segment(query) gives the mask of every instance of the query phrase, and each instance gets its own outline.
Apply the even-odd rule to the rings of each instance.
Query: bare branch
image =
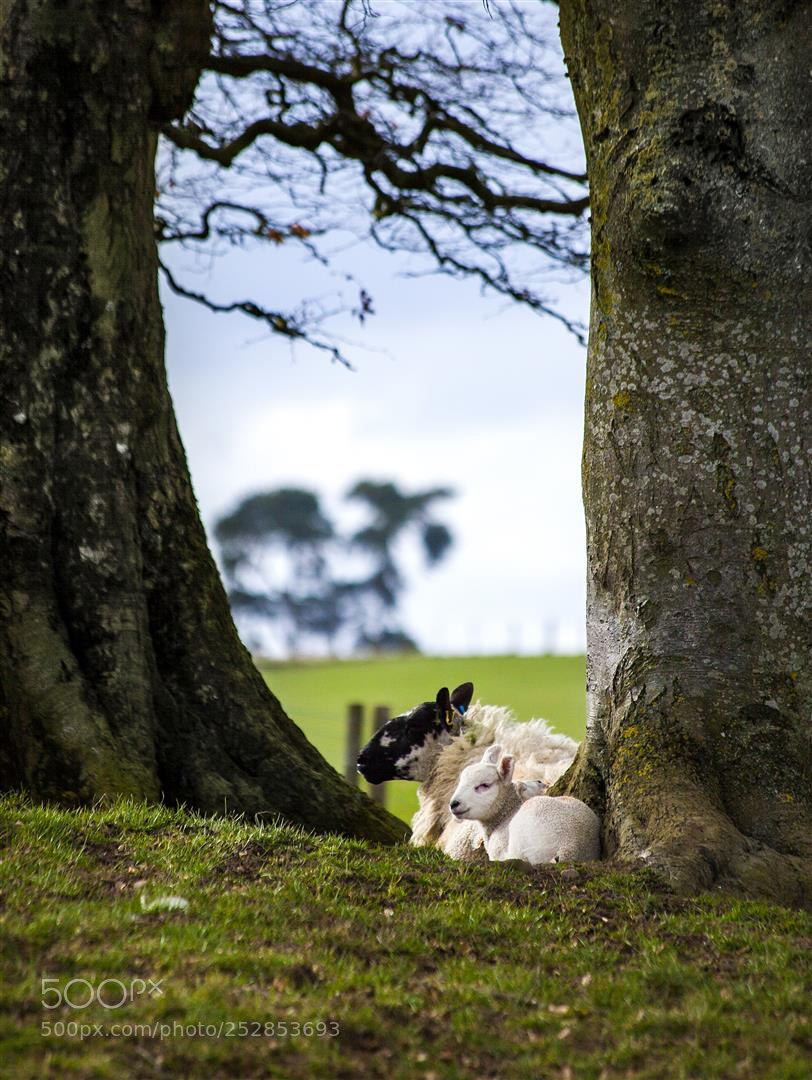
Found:
[[[459,0],[390,0],[380,5],[363,0],[326,4],[321,0],[216,0],[214,50],[194,105],[184,122],[167,127],[158,224],[160,239],[203,249],[218,242],[279,244],[293,238],[328,272],[341,238],[370,239],[389,252],[402,251],[425,261],[410,273],[438,272],[477,278],[484,287],[560,320],[580,339],[583,331],[529,283],[546,275],[582,273],[587,261],[586,176],[579,156],[565,151],[564,131],[576,129],[553,22],[546,5],[497,0],[484,7]],[[248,301],[236,301],[232,308],[257,317],[288,337],[307,337],[302,323]]]
[[[164,262],[159,259],[159,266],[173,292],[181,296],[198,302],[213,312],[228,313],[238,312],[265,323],[273,332],[294,340],[302,341],[313,347],[329,353],[333,360],[350,370],[354,370],[352,365],[336,346],[315,337],[309,324],[300,325],[298,319],[294,316],[266,309],[253,301],[247,300],[224,303],[215,302],[205,294],[188,289],[180,284]]]
[[[264,118],[249,125],[235,138],[219,146],[212,146],[191,128],[172,125],[167,125],[162,131],[178,148],[194,150],[200,158],[215,161],[226,168],[234,162],[235,158],[262,136],[267,135],[276,138],[290,146],[305,150],[314,151],[326,140],[331,132],[332,124],[327,124],[314,128],[304,124],[290,124],[280,123],[270,118]]]

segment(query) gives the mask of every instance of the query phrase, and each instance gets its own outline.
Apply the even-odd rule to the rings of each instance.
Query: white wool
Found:
[[[568,736],[554,732],[546,721],[537,718],[525,723],[518,722],[508,708],[477,703],[471,706],[465,715],[463,732],[446,744],[436,744],[435,756],[418,791],[420,807],[412,820],[412,845],[436,845],[454,859],[485,858],[481,830],[475,822],[455,820],[449,809],[449,802],[464,767],[480,759],[485,748],[497,742],[516,759],[515,776],[516,780],[539,779],[550,785],[566,772],[576,753],[577,743]]]
[[[511,819],[494,830],[486,841],[486,849],[491,860],[521,859],[535,865],[546,862],[589,861],[600,859],[600,823],[594,812],[583,801],[567,796],[535,796],[521,804]]]
[[[519,859],[534,865],[550,862],[594,860],[600,858],[600,827],[598,818],[584,802],[568,796],[552,797],[539,794],[523,800],[518,784],[512,782],[514,764],[511,755],[502,754],[498,745],[486,751],[481,760],[466,767],[452,796],[451,804],[461,825],[475,822],[479,825],[488,857],[496,861]]]

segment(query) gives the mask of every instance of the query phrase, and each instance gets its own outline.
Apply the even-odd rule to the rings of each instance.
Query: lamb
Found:
[[[371,784],[398,778],[419,781],[418,797],[420,806],[412,821],[412,845],[436,845],[453,859],[486,859],[481,828],[476,822],[456,820],[449,810],[449,802],[464,767],[480,759],[484,748],[497,741],[515,757],[517,778],[538,780],[550,785],[568,770],[578,746],[567,736],[553,732],[544,720],[518,723],[506,708],[471,702],[474,686],[470,682],[459,685],[450,696],[447,688],[441,688],[434,701],[425,702],[386,723],[362,750],[358,760],[358,770]]]
[[[543,780],[540,779],[514,780],[514,787],[521,800],[524,801],[532,797],[546,794],[548,786]]]
[[[458,821],[475,821],[480,824],[487,853],[491,860],[521,859],[535,865],[548,862],[597,860],[600,856],[600,825],[596,815],[584,802],[568,796],[552,797],[537,794],[524,799],[518,785],[513,783],[514,760],[511,754],[504,754],[501,745],[495,744],[487,749],[480,762],[467,766],[461,773],[458,785],[450,801],[450,810]]]

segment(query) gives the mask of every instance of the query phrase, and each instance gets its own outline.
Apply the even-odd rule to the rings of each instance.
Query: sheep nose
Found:
[[[453,799],[450,804],[450,809],[453,811],[459,808],[461,802],[457,799]]]

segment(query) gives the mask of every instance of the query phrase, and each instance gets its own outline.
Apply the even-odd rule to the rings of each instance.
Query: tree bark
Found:
[[[0,784],[24,787],[38,797],[80,803],[120,794],[187,804],[203,811],[277,815],[311,828],[391,841],[407,829],[344,782],[310,745],[267,689],[235,633],[223,588],[205,541],[167,388],[153,229],[154,161],[158,127],[188,107],[208,47],[211,17],[206,0],[22,0],[0,4],[0,139],[2,207],[0,462],[3,466],[0,493]]]
[[[812,417],[810,199],[812,195],[809,3],[634,0],[561,0],[561,31],[587,150],[592,212],[593,260],[583,479],[588,538],[588,731],[580,754],[564,785],[603,812],[606,853],[661,868],[681,890],[720,885],[793,903],[812,904],[812,519]]]

